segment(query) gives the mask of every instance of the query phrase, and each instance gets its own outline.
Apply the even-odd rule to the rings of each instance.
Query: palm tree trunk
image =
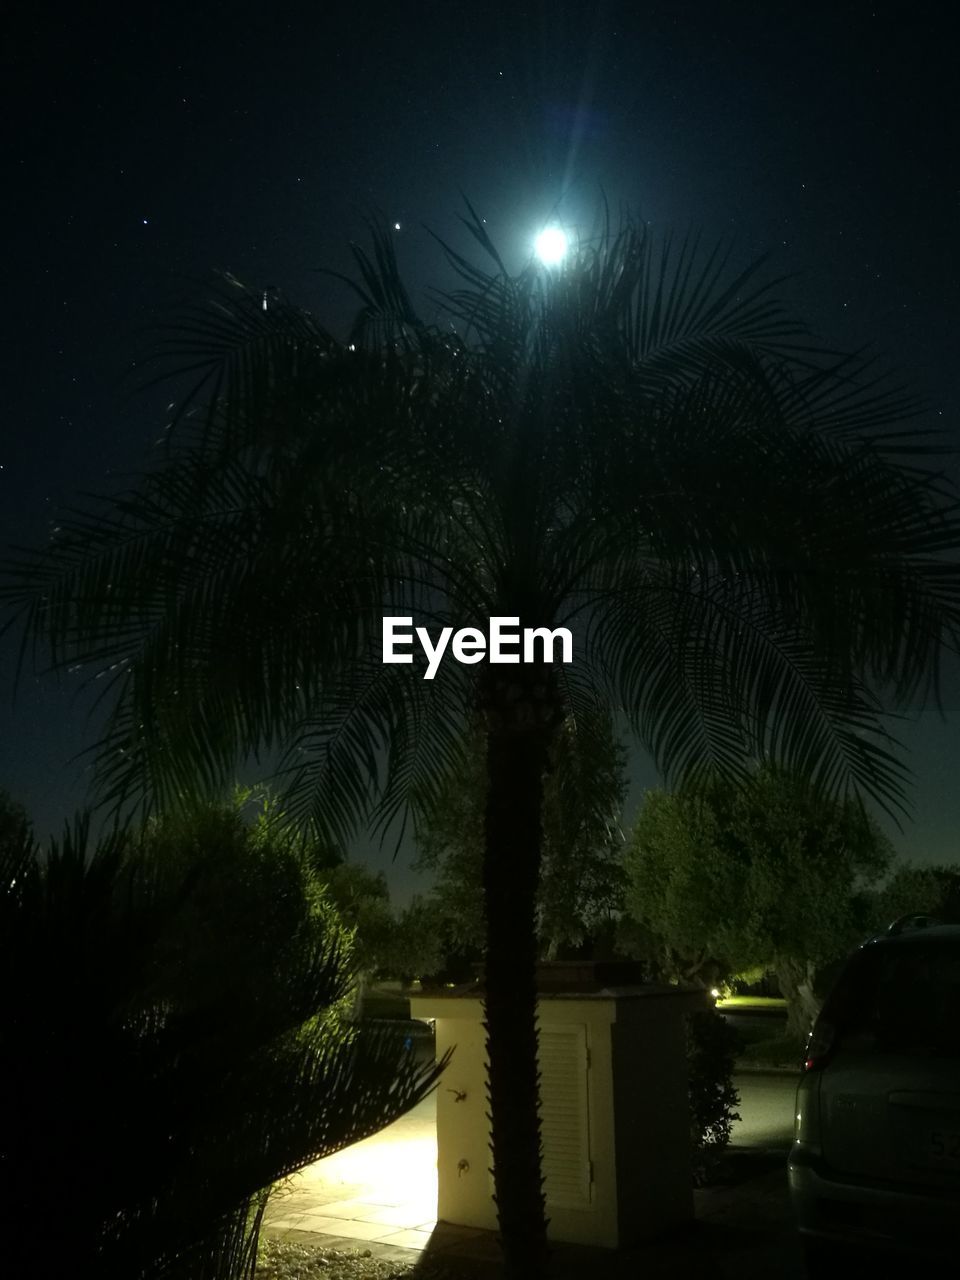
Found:
[[[545,1204],[541,1176],[536,1011],[536,898],[541,859],[543,782],[553,728],[552,707],[515,684],[507,691],[497,682],[487,696],[487,789],[483,883],[486,921],[485,1008],[489,1066],[488,1080],[496,1204],[508,1278],[534,1280],[546,1274],[547,1256]]]

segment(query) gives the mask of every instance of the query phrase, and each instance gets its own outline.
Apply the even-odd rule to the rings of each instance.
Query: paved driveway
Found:
[[[734,1124],[731,1137],[732,1144],[743,1147],[787,1150],[792,1142],[797,1078],[797,1074],[771,1074],[765,1075],[744,1075],[735,1077],[735,1084],[742,1098],[738,1110],[742,1118]]]

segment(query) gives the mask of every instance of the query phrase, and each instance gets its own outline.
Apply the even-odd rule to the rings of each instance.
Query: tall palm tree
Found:
[[[728,251],[654,239],[630,216],[553,267],[508,271],[478,216],[470,209],[464,221],[485,256],[481,265],[446,247],[457,283],[434,297],[439,319],[422,320],[397,268],[389,235],[373,230],[371,253],[355,246],[359,315],[346,338],[337,338],[311,313],[228,282],[212,303],[187,312],[163,347],[190,380],[175,412],[166,452],[127,495],[62,519],[50,545],[7,570],[5,596],[18,607],[28,644],[48,645],[55,668],[82,661],[106,673],[115,708],[97,752],[102,799],[113,806],[169,807],[198,790],[218,788],[250,751],[283,752],[284,810],[339,843],[368,819],[385,828],[414,800],[429,805],[461,758],[464,725],[479,713],[486,730],[488,776],[483,880],[486,920],[485,1006],[496,1206],[510,1275],[538,1275],[545,1265],[546,1229],[539,1156],[534,913],[540,856],[542,782],[559,724],[599,724],[602,707],[619,707],[670,782],[717,774],[735,784],[753,757],[770,755],[824,789],[902,807],[906,774],[885,729],[884,709],[936,691],[939,654],[960,632],[959,519],[947,486],[919,455],[934,449],[902,425],[914,410],[909,398],[874,379],[862,361],[819,351],[756,268],[734,271]],[[412,666],[381,662],[383,615],[411,616],[419,626],[480,626],[496,615],[529,627],[569,625],[576,638],[572,664],[466,665],[448,659],[430,681],[415,645]]]

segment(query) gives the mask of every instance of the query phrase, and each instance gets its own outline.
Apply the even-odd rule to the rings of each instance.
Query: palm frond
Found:
[[[277,1180],[384,1127],[434,1088],[444,1064],[419,1064],[404,1050],[402,1034],[345,1022],[340,1007],[353,981],[350,939],[330,908],[308,892],[303,863],[290,849],[257,843],[231,813],[203,812],[185,820],[152,825],[145,833],[112,836],[92,848],[86,820],[76,822],[43,860],[18,861],[18,884],[0,893],[0,960],[7,999],[0,1083],[19,1103],[0,1136],[0,1184],[11,1265],[27,1271],[39,1224],[36,1178],[82,1166],[85,1174],[60,1214],[65,1230],[47,1243],[47,1270],[140,1280],[239,1280],[254,1248],[265,1194]],[[4,862],[15,842],[0,838],[0,862]]]
[[[17,609],[25,660],[90,667],[117,708],[96,753],[112,804],[146,792],[164,800],[222,785],[238,757],[283,750],[294,812],[341,835],[366,812],[389,825],[423,781],[432,752],[444,770],[466,694],[408,693],[370,668],[380,616],[408,608],[436,623],[468,624],[502,612],[538,626],[576,618],[588,629],[590,663],[562,682],[569,699],[613,688],[669,770],[730,769],[768,727],[775,741],[834,782],[901,794],[882,745],[880,707],[938,695],[939,656],[960,641],[960,523],[955,493],[928,463],[939,447],[909,425],[917,405],[866,358],[827,352],[788,309],[760,262],[739,267],[729,244],[705,247],[702,236],[660,239],[629,215],[578,246],[561,270],[509,272],[482,219],[468,202],[463,221],[485,262],[443,245],[458,284],[435,297],[441,316],[429,326],[416,313],[388,231],[374,227],[370,250],[355,248],[360,313],[350,342],[340,343],[309,313],[230,283],[163,340],[160,354],[191,369],[162,465],[104,510],[67,514],[48,550],[6,566],[0,598]],[[789,734],[772,728],[781,715],[805,721]],[[728,684],[717,677],[717,652],[731,661]]]

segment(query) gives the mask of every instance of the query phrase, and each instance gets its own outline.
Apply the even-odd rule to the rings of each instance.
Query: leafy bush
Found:
[[[385,1126],[420,1100],[435,1082],[440,1069],[416,1064],[395,1033],[355,1026],[343,1017],[352,984],[351,939],[292,851],[253,841],[235,813],[213,811],[188,822],[155,826],[136,839],[113,835],[92,848],[82,821],[41,860],[23,816],[0,803],[0,965],[5,1000],[0,1032],[0,1209],[6,1264],[12,1276],[95,1276],[100,1280],[234,1280],[252,1275],[265,1194],[276,1180]],[[58,1231],[48,1230],[53,1198]]]
[[[714,1008],[688,1016],[687,1023],[688,1087],[691,1121],[691,1138],[695,1185],[701,1185],[708,1180],[730,1138],[732,1123],[741,1117],[734,1109],[740,1100],[732,1079],[738,1040],[737,1033]]]

